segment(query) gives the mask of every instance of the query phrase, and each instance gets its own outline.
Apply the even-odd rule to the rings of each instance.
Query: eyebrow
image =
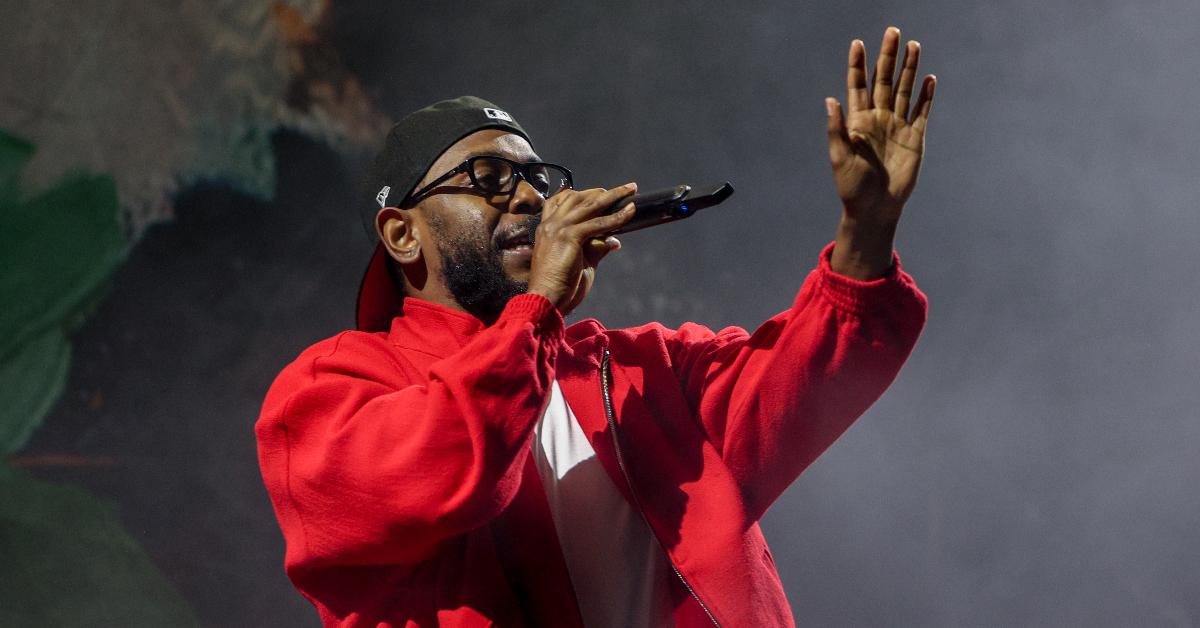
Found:
[[[508,158],[511,159],[511,155],[502,154],[497,151],[488,149],[478,149],[480,150],[471,151],[462,157],[464,160],[480,156],[487,156]],[[542,160],[534,153],[530,159],[512,159],[515,161],[524,163],[535,162],[539,162]]]

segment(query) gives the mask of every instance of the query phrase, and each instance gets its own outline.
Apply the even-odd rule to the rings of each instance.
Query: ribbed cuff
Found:
[[[912,278],[902,270],[899,254],[893,249],[892,256],[892,264],[882,277],[867,281],[858,280],[836,273],[831,266],[831,258],[836,242],[831,242],[820,251],[818,263],[819,291],[831,304],[840,309],[854,314],[863,314],[882,307],[886,307],[904,291],[914,289],[915,283]]]
[[[500,318],[516,317],[532,321],[537,334],[557,344],[565,336],[565,326],[563,317],[554,304],[542,295],[533,293],[524,293],[511,298],[508,302]]]

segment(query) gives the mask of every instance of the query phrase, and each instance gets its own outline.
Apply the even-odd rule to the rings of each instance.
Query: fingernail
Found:
[[[630,190],[636,190],[637,186],[636,182],[632,182],[625,184],[623,187]]]
[[[825,100],[827,115],[834,116],[836,112],[837,101],[834,98],[828,97]]]
[[[606,242],[612,250],[617,250],[621,248],[621,241],[614,236],[610,236],[606,238]]]

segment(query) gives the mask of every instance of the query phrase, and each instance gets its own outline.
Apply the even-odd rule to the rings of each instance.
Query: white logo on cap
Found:
[[[391,190],[390,186],[383,186],[376,196],[376,199],[380,206],[382,208],[386,207],[386,202]]]
[[[512,117],[506,112],[502,110],[491,108],[484,108],[483,110],[485,114],[490,118],[509,122],[513,122]]]

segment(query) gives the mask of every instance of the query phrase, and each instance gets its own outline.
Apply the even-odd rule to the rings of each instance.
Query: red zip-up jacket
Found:
[[[579,626],[580,615],[531,449],[534,427],[545,407],[554,378],[613,483],[644,517],[677,572],[672,579],[677,626],[791,626],[791,612],[758,520],[789,484],[885,391],[910,353],[926,321],[927,299],[893,253],[893,265],[882,279],[857,282],[830,270],[831,243],[824,248],[791,307],[749,333],[735,326],[716,332],[689,322],[673,330],[656,323],[609,331],[593,318],[566,327],[556,308],[540,294],[513,297],[493,326],[441,305],[408,298],[387,333],[349,331],[311,346],[282,371],[270,389],[256,428],[262,473],[286,541],[285,572],[330,626]]]

